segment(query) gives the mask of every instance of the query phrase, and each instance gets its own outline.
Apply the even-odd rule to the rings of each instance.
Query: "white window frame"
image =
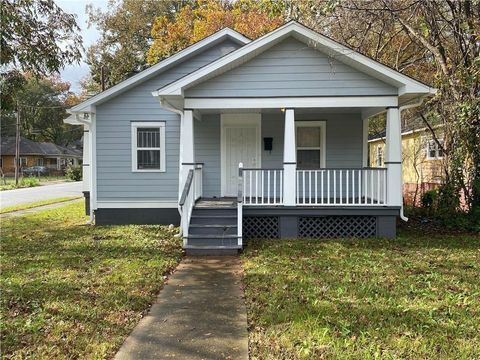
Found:
[[[320,151],[320,168],[326,168],[326,121],[322,120],[323,121],[295,121],[295,126],[296,132],[299,127],[320,127],[320,147],[299,147],[296,141],[296,133],[295,136],[295,144],[296,158],[299,150],[316,150]]]
[[[36,161],[36,166],[44,166],[44,159],[42,158],[37,158]],[[42,162],[41,163],[41,164],[38,163]]]
[[[383,146],[381,145],[377,145],[376,149],[375,158],[375,163],[377,167],[382,167],[384,163],[384,155]],[[380,155],[380,159],[379,157]]]
[[[426,159],[429,160],[439,160],[443,159],[443,156],[439,156],[439,154],[440,148],[438,144],[435,140],[431,138],[427,138],[425,143],[426,155]],[[433,143],[435,154],[435,156],[431,157],[430,152],[431,148],[430,147]],[[439,141],[442,145],[443,147],[443,139],[439,139]]]
[[[132,172],[165,172],[166,163],[165,148],[165,121],[149,122],[143,122],[131,121],[131,145],[132,150],[131,154],[132,160]],[[160,148],[137,148],[137,129],[143,127],[156,128],[160,128]],[[137,150],[160,150],[160,169],[138,169],[137,167],[138,165]]]

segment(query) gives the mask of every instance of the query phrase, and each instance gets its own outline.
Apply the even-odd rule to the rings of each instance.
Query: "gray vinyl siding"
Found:
[[[201,121],[195,121],[194,125],[195,157],[197,162],[204,162],[203,173],[203,195],[208,198],[220,196],[221,186],[221,172],[220,168],[221,160],[221,137],[220,114],[216,114],[212,115],[203,115]]]
[[[398,95],[398,89],[342,63],[341,61],[308,46],[304,43],[292,38],[288,38],[249,61],[229,71],[186,90],[185,97],[258,97],[281,96],[315,96]]]
[[[296,114],[295,116],[297,121],[321,121],[326,120],[326,167],[331,168],[352,167],[357,168],[362,167],[362,122],[360,114],[348,113],[336,113],[332,114]],[[272,152],[264,151],[262,146],[262,168],[283,168],[284,114],[264,114],[262,117],[262,137],[273,137],[273,148]]]
[[[240,46],[230,41],[225,41],[188,60],[100,105],[96,109],[96,152],[97,174],[97,201],[153,200],[176,201],[178,194],[179,150],[179,137],[180,127],[178,115],[161,108],[158,99],[152,96],[151,92],[213,61],[228,52]],[[166,159],[166,171],[150,173],[140,172],[132,172],[131,145],[131,125],[133,121],[165,121]]]
[[[307,120],[326,120],[326,168],[362,168],[362,122],[360,114],[348,113],[342,114],[296,114],[296,120],[300,121]],[[220,114],[203,115],[202,121],[195,121],[195,153],[196,161],[204,163],[203,174],[203,188],[205,197],[221,197],[221,169],[220,158],[221,140],[220,135],[221,131]],[[262,114],[261,133],[262,142],[261,161],[263,169],[283,168],[284,124],[284,114]],[[263,145],[263,137],[273,137],[273,146],[272,151],[265,151]]]

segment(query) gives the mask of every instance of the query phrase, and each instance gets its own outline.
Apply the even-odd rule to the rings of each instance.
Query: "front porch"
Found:
[[[246,239],[259,238],[350,237],[394,237],[396,217],[401,213],[401,165],[399,111],[397,107],[387,107],[386,168],[367,168],[367,115],[383,110],[378,108],[347,107],[343,108],[276,109],[184,110],[181,126],[180,204],[184,245],[189,252],[216,251],[238,251]]]

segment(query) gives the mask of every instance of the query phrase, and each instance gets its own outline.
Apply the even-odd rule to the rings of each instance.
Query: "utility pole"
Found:
[[[15,182],[18,186],[19,176],[20,154],[20,108],[18,100],[17,100],[16,104],[17,109],[16,120],[16,130],[15,151]]]

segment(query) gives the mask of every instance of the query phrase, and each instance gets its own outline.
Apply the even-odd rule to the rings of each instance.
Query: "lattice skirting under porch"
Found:
[[[298,216],[294,232],[298,238],[332,238],[351,237],[364,238],[377,236],[377,224],[378,218],[375,216],[349,215],[347,216]],[[281,229],[282,224],[280,216],[246,216],[243,221],[243,232],[245,240],[254,239],[276,239],[281,237],[282,230]]]
[[[258,216],[253,217],[244,217],[243,222],[243,235],[246,240],[253,239],[276,239],[280,237],[279,220],[278,216]]]
[[[351,237],[364,238],[376,236],[377,222],[377,218],[374,216],[323,216],[319,217],[299,217],[298,224],[298,234],[300,238],[328,238]]]

